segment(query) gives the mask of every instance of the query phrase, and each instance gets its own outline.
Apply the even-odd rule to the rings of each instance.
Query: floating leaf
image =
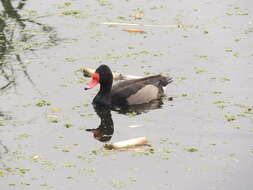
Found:
[[[42,100],[38,101],[35,105],[39,107],[47,106],[51,105],[51,103],[45,100]]]
[[[135,19],[139,19],[139,20],[143,18],[144,14],[142,13],[138,13],[140,14],[135,14],[131,16]]]
[[[70,128],[73,127],[73,124],[69,123],[67,123],[64,125],[66,128]]]
[[[58,107],[52,107],[51,110],[53,112],[59,112],[61,109]]]
[[[68,10],[64,11],[60,14],[62,15],[71,16],[75,16],[81,13],[79,12],[81,11],[75,10]]]
[[[232,121],[236,120],[236,117],[235,116],[228,113],[224,113],[226,114],[224,115],[227,120],[228,121]]]
[[[217,104],[226,103],[222,100],[217,100],[212,103]]]
[[[185,151],[190,152],[197,152],[198,150],[198,149],[193,147],[191,148],[184,148]]]

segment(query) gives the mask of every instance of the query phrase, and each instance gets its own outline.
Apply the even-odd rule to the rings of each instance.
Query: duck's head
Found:
[[[99,83],[100,83],[101,87],[104,88],[111,88],[113,80],[113,76],[110,68],[106,65],[101,65],[96,69],[95,73],[92,74],[92,80],[85,88],[85,90],[91,89]]]

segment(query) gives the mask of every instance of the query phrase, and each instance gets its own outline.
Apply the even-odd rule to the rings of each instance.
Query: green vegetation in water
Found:
[[[212,103],[217,104],[221,104],[225,103],[225,101],[221,100],[217,100]]]
[[[158,6],[159,5],[151,7],[150,6],[150,10],[155,10],[159,9],[164,8],[164,5],[160,5]]]
[[[27,50],[32,50],[44,47],[50,47],[56,45],[52,42],[25,42],[17,41],[15,42],[14,40],[13,44],[14,48],[15,46],[17,51],[18,49]]]
[[[185,93],[184,93],[180,95],[183,97],[185,97],[189,95]]]
[[[5,175],[4,171],[2,170],[0,170],[0,177],[4,177]]]
[[[226,47],[225,52],[231,52],[234,51],[230,48],[227,48]]]
[[[97,0],[97,2],[98,2],[100,6],[108,6],[112,5],[109,1],[105,0]]]
[[[79,173],[85,173],[89,175],[90,176],[94,175],[94,174],[96,170],[95,168],[84,168],[86,169],[81,169],[80,168]]]
[[[233,115],[228,113],[225,113],[224,116],[227,120],[227,121],[231,122],[229,121],[232,121],[236,120],[236,117]]]
[[[48,183],[43,183],[41,184],[40,185],[40,186],[45,187],[49,186],[48,185]]]
[[[122,188],[126,186],[126,183],[119,181],[113,180],[111,183],[114,188]]]
[[[187,80],[187,77],[178,77],[178,80],[181,81]]]
[[[126,114],[130,117],[133,117],[137,115],[137,112],[133,111],[129,112]]]
[[[94,155],[97,155],[101,152],[97,150],[93,150],[90,152]]]
[[[197,152],[199,150],[197,148],[193,147],[189,148],[184,148],[184,151],[191,152]]]
[[[117,19],[125,21],[128,19],[123,16],[118,16]]]
[[[75,178],[72,176],[68,176],[65,178],[72,180]]]
[[[222,92],[220,91],[214,91],[211,93],[218,95],[222,94]]]
[[[22,185],[26,185],[27,186],[32,185],[30,183],[23,181],[19,183]]]
[[[233,13],[229,11],[230,12],[226,12],[226,15],[230,16],[234,14]]]
[[[143,150],[139,150],[134,153],[133,152],[133,156],[147,156],[155,153],[155,152],[154,148],[148,148],[150,149]]]
[[[70,152],[70,150],[66,148],[62,149],[62,152]]]
[[[78,77],[80,78],[76,79],[76,82],[79,83],[84,83],[86,80],[82,77]]]
[[[130,183],[134,183],[137,182],[137,179],[133,177],[129,177],[129,181]]]
[[[16,140],[21,140],[26,139],[32,135],[25,133],[21,133],[23,134],[17,135],[19,136],[14,139]]]
[[[128,53],[124,55],[115,55],[111,53],[108,53],[102,56],[98,56],[90,58],[90,59],[98,61],[100,63],[101,63],[105,60],[103,59],[112,59],[114,60],[123,58],[127,58],[135,56],[139,56],[146,55],[150,54],[150,52],[146,50],[141,50],[143,51],[140,51]],[[161,53],[154,53],[154,55],[161,55]]]
[[[223,110],[227,105],[226,105],[222,103],[218,105],[218,109],[219,108]]]
[[[61,9],[62,8],[66,8],[70,6],[71,4],[71,2],[64,2],[63,4],[58,6],[57,8]]]
[[[81,113],[80,116],[83,117],[91,117],[95,115],[93,113],[89,113],[87,114]]]
[[[5,123],[2,121],[0,121],[0,126],[5,126]]]
[[[76,164],[65,164],[64,167],[68,168],[72,168],[76,167]]]
[[[54,123],[58,123],[60,121],[57,119],[52,119],[50,120],[49,121],[49,122]]]
[[[67,123],[63,125],[67,128],[69,128],[73,127],[73,124],[69,123]]]
[[[33,162],[37,162],[40,157],[39,155],[35,155],[31,157],[31,159]]]
[[[90,105],[88,104],[83,104],[82,106],[84,107],[88,107]]]
[[[39,107],[47,106],[51,105],[51,103],[45,100],[39,100],[35,105]]]
[[[59,112],[61,109],[58,107],[53,107],[49,110],[52,112]]]
[[[22,175],[26,174],[26,173],[32,169],[29,168],[18,168],[19,173]]]
[[[77,10],[65,10],[67,11],[63,11],[61,14],[61,15],[70,16],[75,16],[80,14],[81,12]]]
[[[163,144],[167,142],[168,142],[169,139],[166,137],[165,138],[161,138],[160,141],[161,144]]]
[[[204,69],[195,69],[195,73],[198,74],[202,74],[200,73],[208,72]]]
[[[237,156],[236,153],[232,153],[228,154],[228,156],[233,158]]]
[[[204,34],[208,34],[210,32],[208,30],[204,30],[203,33]]]
[[[70,62],[75,62],[76,60],[77,59],[73,58],[67,57],[69,58],[65,58],[65,61]]]
[[[125,56],[128,57],[135,55],[145,55],[150,54],[150,52],[146,50],[144,50],[142,51],[130,53],[129,53]]]
[[[175,152],[175,150],[166,148],[166,149],[163,150],[164,153],[171,153]]]
[[[240,107],[244,109],[243,111],[237,114],[237,116],[244,117],[246,117],[253,114],[253,112],[252,108],[246,106],[244,107]],[[236,106],[238,106],[237,104]]]
[[[222,26],[222,29],[231,29],[231,26]]]
[[[239,52],[235,52],[234,51],[233,56],[238,57],[240,53]]]
[[[235,38],[234,41],[236,42],[238,42],[242,39],[240,38]]]
[[[229,81],[231,81],[231,79],[226,77],[222,78],[223,83],[224,82]]]
[[[144,72],[144,75],[151,75],[153,73],[151,72]]]
[[[250,13],[246,12],[239,11],[235,13],[237,14],[235,15],[242,16],[246,16]]]

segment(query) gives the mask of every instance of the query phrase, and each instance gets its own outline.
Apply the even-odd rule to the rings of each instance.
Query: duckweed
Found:
[[[66,128],[70,128],[73,127],[73,124],[69,123],[67,123],[64,125]]]
[[[222,100],[221,100],[217,100],[212,103],[217,104],[221,104],[226,102]]]
[[[51,105],[51,103],[45,100],[39,100],[35,105],[39,107],[47,106]]]
[[[228,120],[226,121],[230,121],[228,122],[236,120],[236,117],[233,115],[229,113],[225,113],[224,117]]]
[[[197,152],[199,150],[197,148],[193,147],[191,148],[184,148],[184,151],[191,152]]]
[[[204,69],[196,69],[195,72],[196,74],[200,74],[206,72],[208,72]]]
[[[75,16],[81,13],[79,12],[81,11],[76,10],[68,10],[64,11],[60,14],[63,15],[71,16]]]

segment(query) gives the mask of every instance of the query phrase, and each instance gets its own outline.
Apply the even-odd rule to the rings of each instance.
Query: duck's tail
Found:
[[[160,81],[161,85],[164,87],[168,85],[169,83],[173,82],[173,78],[171,77],[162,77]]]

